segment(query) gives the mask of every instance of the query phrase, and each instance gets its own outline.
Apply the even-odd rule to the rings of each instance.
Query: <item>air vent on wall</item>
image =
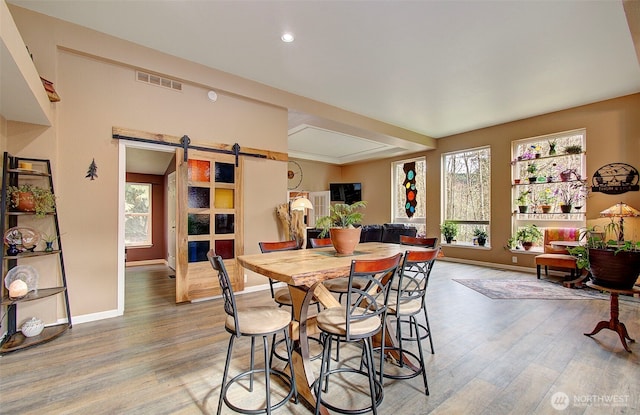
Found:
[[[139,71],[137,71],[136,74],[137,80],[143,82],[154,85],[178,91],[182,91],[182,83],[171,79]]]

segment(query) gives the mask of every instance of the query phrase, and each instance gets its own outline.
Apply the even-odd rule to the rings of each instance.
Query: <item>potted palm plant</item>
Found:
[[[363,215],[360,209],[366,207],[366,201],[359,201],[350,205],[341,203],[334,204],[330,206],[330,215],[319,218],[316,222],[316,227],[322,229],[320,237],[330,236],[334,247],[338,253],[348,255],[353,254],[360,239],[361,228],[353,226],[362,222]]]
[[[455,223],[451,221],[446,221],[441,224],[440,228],[443,235],[445,239],[447,244],[450,244],[455,236],[457,236],[458,232],[458,225]]]

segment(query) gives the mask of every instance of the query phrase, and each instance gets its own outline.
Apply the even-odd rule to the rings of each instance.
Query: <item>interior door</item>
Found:
[[[242,157],[236,167],[234,155],[189,150],[189,161],[184,162],[181,154],[177,156],[176,196],[178,200],[176,217],[177,241],[176,282],[176,302],[184,302],[220,295],[218,281],[206,256],[208,251],[212,249],[223,258],[234,289],[240,290],[244,289],[244,280],[240,276],[240,270],[235,258],[243,253],[242,206]]]
[[[167,182],[167,257],[168,266],[174,270],[176,269],[176,173],[174,171],[168,175]]]

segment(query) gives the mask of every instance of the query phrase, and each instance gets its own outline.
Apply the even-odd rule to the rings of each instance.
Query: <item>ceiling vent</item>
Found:
[[[138,71],[136,73],[136,77],[138,81],[178,91],[182,91],[182,83],[174,80],[156,75]]]

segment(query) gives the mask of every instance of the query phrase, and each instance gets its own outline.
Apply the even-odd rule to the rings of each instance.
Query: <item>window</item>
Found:
[[[533,224],[543,232],[546,228],[578,228],[586,226],[586,201],[589,191],[586,178],[586,162],[585,158],[586,130],[580,129],[512,141],[512,205],[511,209],[513,221],[512,226],[512,234],[514,238],[519,230]],[[531,252],[543,252],[542,241],[536,241]],[[516,249],[521,249],[520,243],[512,239],[510,246]]]
[[[424,235],[426,231],[426,160],[423,156],[419,158],[392,162],[392,222],[410,224],[414,225],[417,229],[417,235]]]
[[[478,228],[487,232],[489,236],[486,243],[489,243],[491,235],[489,231],[491,206],[491,199],[490,148],[484,147],[443,154],[442,158],[442,221],[452,221],[458,225],[458,233],[455,239],[458,244],[475,244],[474,230]]]
[[[127,183],[125,189],[125,245],[129,247],[138,246],[148,246],[152,245],[152,235],[151,231],[152,227],[152,206],[151,199],[152,185],[148,183]]]

